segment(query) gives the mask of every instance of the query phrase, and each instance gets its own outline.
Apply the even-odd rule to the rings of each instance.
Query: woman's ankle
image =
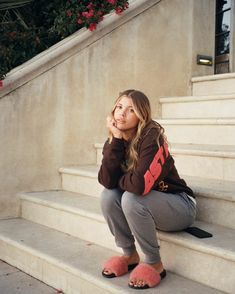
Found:
[[[156,263],[151,264],[149,264],[157,270],[157,272],[161,273],[164,269],[162,262],[161,261]]]
[[[123,255],[127,260],[129,264],[136,263],[137,263],[141,260],[140,259],[138,252],[135,250],[133,253],[128,255],[126,254]]]

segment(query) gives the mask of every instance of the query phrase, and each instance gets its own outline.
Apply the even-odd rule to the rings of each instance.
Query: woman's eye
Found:
[[[133,113],[134,113],[134,109],[130,109],[130,112]]]

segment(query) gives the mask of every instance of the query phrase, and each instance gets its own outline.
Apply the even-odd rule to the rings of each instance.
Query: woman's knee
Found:
[[[117,205],[120,205],[121,198],[121,194],[118,189],[106,189],[106,188],[102,191],[101,196],[101,206],[102,210],[108,211],[110,210]]]
[[[142,205],[139,203],[138,198],[139,196],[133,193],[127,192],[127,191],[123,193],[121,203],[123,211],[125,214],[126,215],[134,215],[139,213],[142,209]]]

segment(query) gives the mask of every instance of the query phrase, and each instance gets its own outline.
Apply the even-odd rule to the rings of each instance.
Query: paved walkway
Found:
[[[18,269],[11,266],[0,260],[0,293],[3,294],[50,294],[63,293],[59,291],[58,291],[54,289],[34,278],[24,273]]]

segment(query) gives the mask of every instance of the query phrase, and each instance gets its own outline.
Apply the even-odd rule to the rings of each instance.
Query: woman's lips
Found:
[[[124,124],[125,122],[125,120],[119,119],[115,120],[119,123]]]

